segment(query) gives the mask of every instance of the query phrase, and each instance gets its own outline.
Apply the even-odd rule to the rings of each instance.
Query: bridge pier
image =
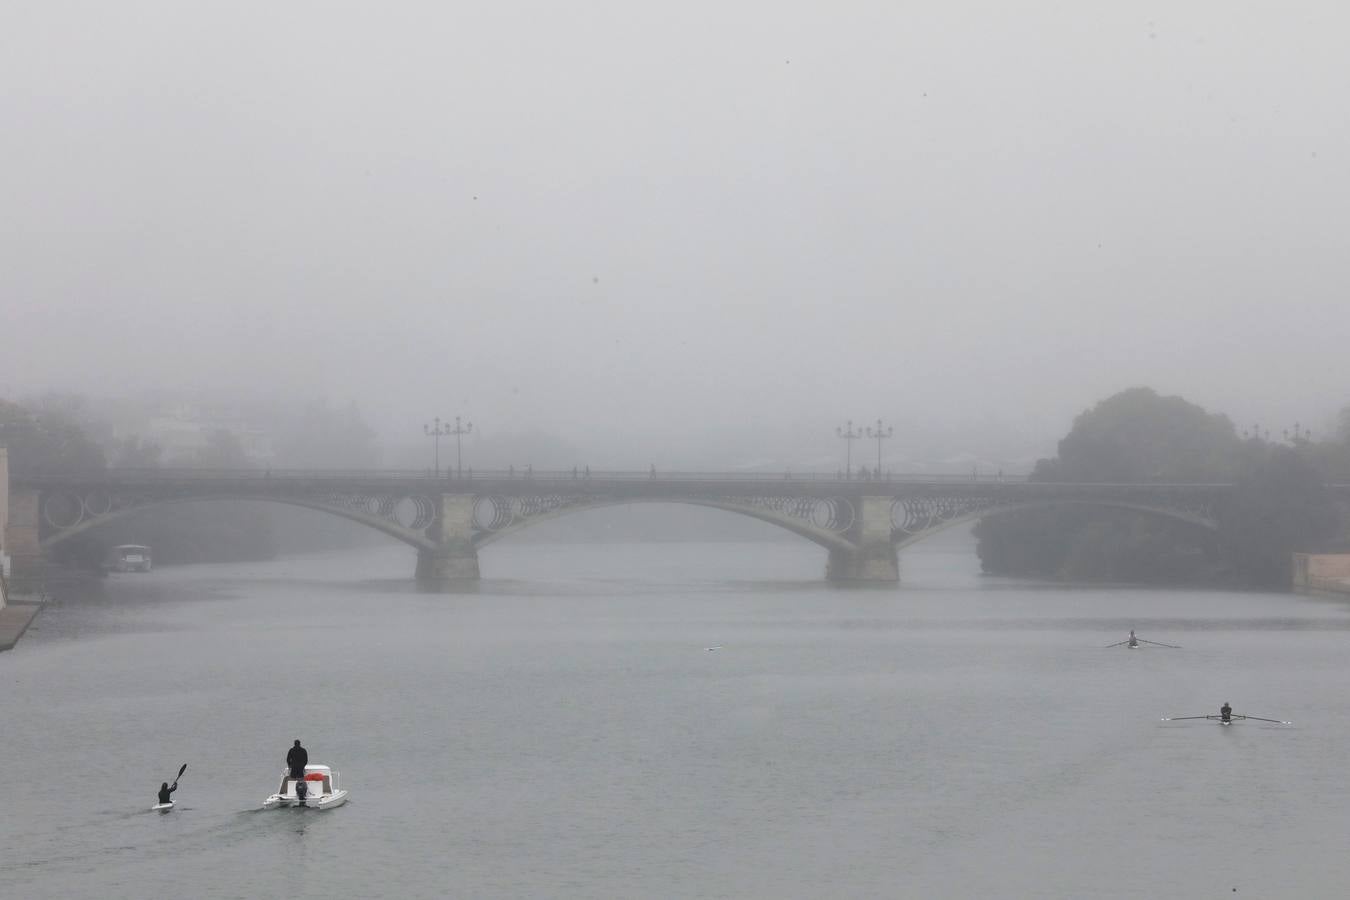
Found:
[[[477,551],[472,547],[443,547],[432,550],[420,549],[418,552],[415,576],[420,585],[435,588],[451,588],[458,584],[479,581],[480,573]]]
[[[830,550],[826,576],[828,581],[846,583],[896,584],[899,580],[898,554],[892,538],[892,498],[888,496],[864,496],[859,499],[856,520],[850,534],[853,546],[847,549],[834,548]]]
[[[831,582],[861,584],[894,584],[899,582],[898,554],[894,546],[889,541],[884,545],[877,545],[853,551],[830,550],[825,577]]]
[[[419,548],[416,569],[416,581],[425,587],[447,590],[481,579],[477,550],[473,540],[473,513],[475,500],[472,495],[443,493],[437,498],[440,507],[437,525],[430,530],[427,536],[437,542],[435,548]]]

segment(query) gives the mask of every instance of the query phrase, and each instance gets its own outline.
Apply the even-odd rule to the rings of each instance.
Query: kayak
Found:
[[[174,801],[168,801],[170,802],[157,804],[151,807],[151,811],[156,811],[162,813],[167,813],[172,811],[174,807]]]

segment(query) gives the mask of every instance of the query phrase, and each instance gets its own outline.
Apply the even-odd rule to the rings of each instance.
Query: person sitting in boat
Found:
[[[1131,629],[1129,634],[1128,643],[1129,647],[1138,647],[1138,640],[1133,629]]]
[[[301,746],[300,740],[296,739],[293,746],[289,751],[286,758],[286,762],[290,770],[290,775],[301,780],[304,776],[304,770],[308,760],[307,750]]]
[[[1230,721],[1232,716],[1232,708],[1226,701],[1221,708],[1220,713],[1220,717],[1222,721]]]
[[[176,791],[178,786],[176,780],[171,787],[168,783],[162,783],[158,793],[158,804],[166,804],[171,802],[171,794]]]

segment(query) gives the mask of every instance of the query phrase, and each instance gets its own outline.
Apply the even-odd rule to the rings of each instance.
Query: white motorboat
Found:
[[[340,773],[332,770],[327,765],[306,765],[303,778],[294,778],[288,770],[283,774],[279,791],[268,797],[263,804],[264,809],[283,807],[304,807],[322,809],[337,807],[346,802],[349,792],[340,788],[338,782]]]

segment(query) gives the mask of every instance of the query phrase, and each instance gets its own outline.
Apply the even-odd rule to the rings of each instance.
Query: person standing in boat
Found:
[[[158,793],[158,804],[166,804],[172,802],[170,795],[179,788],[176,780],[171,786],[167,783],[162,783]]]
[[[1232,715],[1232,708],[1226,700],[1220,710],[1220,717],[1222,721],[1231,721]]]
[[[308,760],[307,750],[301,746],[301,741],[296,739],[293,746],[288,752],[286,759],[292,777],[300,779],[304,777],[304,770]]]

